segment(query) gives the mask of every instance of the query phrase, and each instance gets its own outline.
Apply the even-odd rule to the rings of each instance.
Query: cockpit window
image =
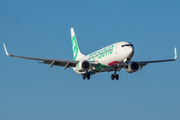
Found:
[[[134,46],[131,44],[126,44],[122,45],[122,47],[129,46]]]

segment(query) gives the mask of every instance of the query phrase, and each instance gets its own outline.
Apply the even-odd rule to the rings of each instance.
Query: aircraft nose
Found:
[[[134,54],[134,48],[132,47],[127,47],[126,51],[127,53],[127,58],[132,58]]]

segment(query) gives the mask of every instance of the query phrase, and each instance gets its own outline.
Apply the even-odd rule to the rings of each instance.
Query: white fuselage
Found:
[[[110,70],[113,66],[117,66],[119,64],[127,61],[129,62],[133,56],[134,54],[134,48],[132,44],[128,42],[122,41],[124,42],[121,42],[115,43],[99,50],[94,52],[79,59],[77,60],[82,61],[86,60],[89,61],[97,61],[99,62],[101,66],[97,66],[93,67],[87,72],[92,72],[97,71],[94,73],[98,72],[102,72]],[[73,69],[76,73],[80,74],[84,74],[86,72],[80,72],[75,68],[77,67],[73,67]]]

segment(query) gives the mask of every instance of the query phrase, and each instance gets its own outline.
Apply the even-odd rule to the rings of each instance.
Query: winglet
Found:
[[[11,56],[13,55],[9,55],[6,48],[5,44],[3,43],[4,48],[7,56]]]
[[[174,57],[175,61],[177,59],[177,55],[176,46],[174,50],[175,50],[175,59]]]

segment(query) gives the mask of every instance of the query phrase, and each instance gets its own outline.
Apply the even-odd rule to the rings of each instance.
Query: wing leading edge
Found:
[[[174,57],[175,55],[174,59],[170,59],[160,60],[146,61],[130,61],[132,62],[136,62],[140,65],[140,69],[143,69],[141,68],[149,63],[155,63],[162,62],[175,61],[177,59],[177,55],[176,46],[174,49]],[[120,68],[121,68],[125,67],[126,63],[122,63],[117,66]]]
[[[54,59],[38,58],[32,57],[18,56],[14,55],[10,55],[7,51],[5,44],[3,43],[6,55],[12,57],[22,58],[27,59],[35,60],[44,61],[42,62],[37,62],[39,63],[50,64],[50,68],[54,65],[60,66],[64,67],[65,70],[67,67],[76,67],[76,65],[79,61],[70,60],[66,60]]]
[[[147,63],[154,63],[161,62],[174,61],[177,59],[177,55],[176,46],[174,49],[174,57],[175,55],[174,59],[171,59],[161,60],[147,61],[141,61],[137,62],[140,64]]]
[[[50,64],[50,68],[54,65],[60,66],[64,67],[64,70],[69,67],[76,67],[76,66],[79,61],[69,60],[52,59],[41,58],[29,57],[22,56],[10,55],[7,51],[5,44],[3,43],[6,55],[11,57],[15,57],[34,60],[44,61],[42,62],[37,62],[39,63]],[[174,59],[157,60],[151,61],[133,61],[131,62],[136,62],[140,65],[140,69],[143,69],[141,68],[149,63],[155,63],[162,62],[175,61],[177,59],[177,55],[176,46],[174,49],[175,53],[174,51],[174,57],[175,55]],[[97,61],[88,61],[90,62],[92,66],[95,66],[100,63]],[[126,64],[127,63],[122,63],[117,66],[119,68],[123,68]]]
[[[174,59],[169,59],[161,60],[147,61],[135,61],[135,62],[139,63],[140,67],[140,69],[143,69],[141,68],[149,63],[155,63],[162,62],[175,61],[177,59],[177,55],[176,46],[174,49]]]

